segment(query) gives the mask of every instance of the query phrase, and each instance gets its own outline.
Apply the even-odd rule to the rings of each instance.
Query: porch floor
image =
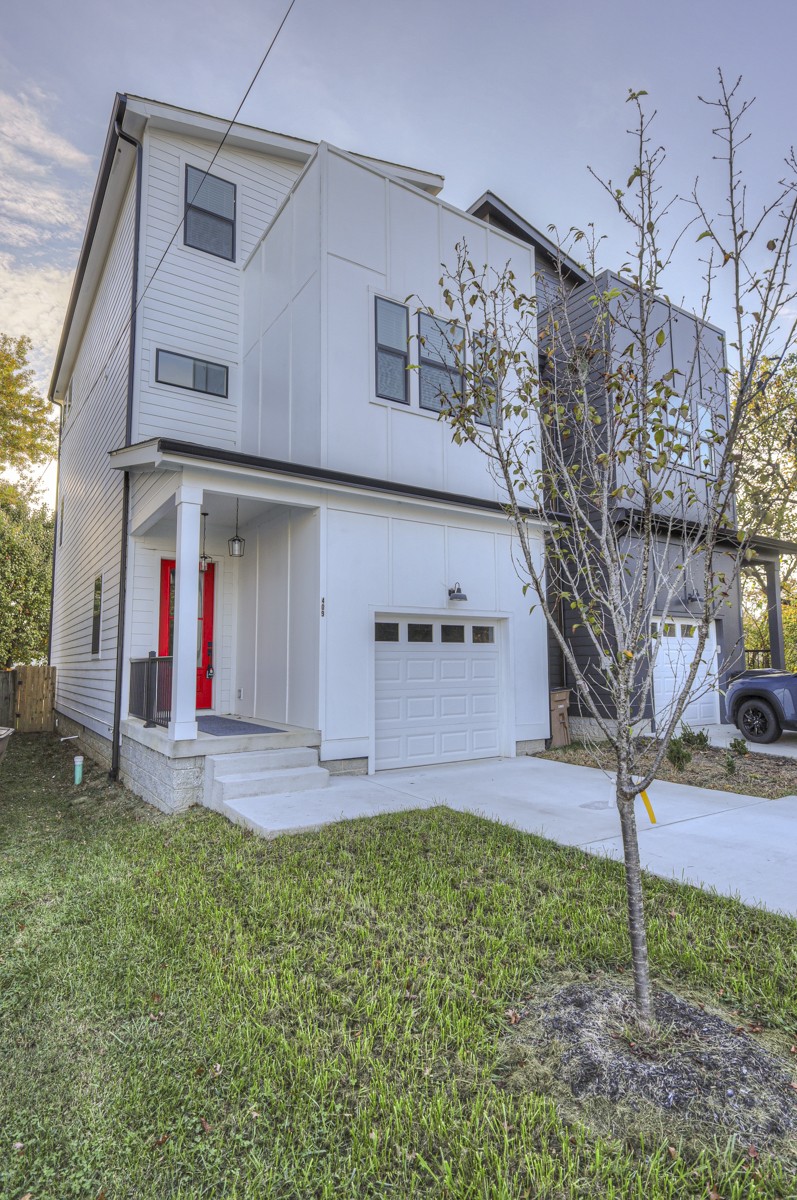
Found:
[[[226,733],[209,733],[199,729],[197,739],[173,741],[165,728],[157,727],[147,728],[142,720],[132,717],[122,722],[122,733],[131,739],[172,758],[203,757],[208,755],[300,747],[319,747],[321,742],[320,730],[294,726],[264,718],[248,718],[231,714],[205,713],[199,715],[198,720],[219,719],[235,724],[235,728]]]

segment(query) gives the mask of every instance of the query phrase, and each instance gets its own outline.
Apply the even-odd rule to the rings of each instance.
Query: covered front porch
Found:
[[[180,756],[184,745],[191,754],[218,753],[244,739],[253,748],[302,736],[305,745],[318,743],[319,508],[270,498],[246,481],[170,471],[134,478],[130,526],[126,674],[123,689],[127,702],[125,733],[147,730],[146,742],[164,753]]]
[[[320,506],[284,481],[270,481],[245,470],[160,461],[156,447],[134,448],[141,461],[132,465],[121,716],[120,773],[130,788],[171,812],[200,803],[226,812],[242,798],[324,786],[329,774],[319,766]]]

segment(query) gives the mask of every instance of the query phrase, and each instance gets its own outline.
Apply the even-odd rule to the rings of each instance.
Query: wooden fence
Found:
[[[46,665],[24,665],[9,671],[0,671],[0,726],[9,726],[20,732],[35,732],[52,731],[54,724],[54,703],[56,668]]]

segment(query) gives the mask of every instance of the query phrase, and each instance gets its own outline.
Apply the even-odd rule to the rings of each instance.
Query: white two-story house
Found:
[[[441,306],[440,264],[453,262],[455,243],[465,240],[475,261],[511,266],[526,291],[534,288],[535,250],[527,241],[444,202],[440,176],[249,127],[220,120],[130,96],[117,96],[50,390],[62,413],[51,656],[57,668],[57,717],[62,733],[80,733],[83,745],[140,795],[166,809],[323,784],[329,771],[352,772],[516,754],[540,747],[549,733],[548,654],[544,620],[525,597],[515,568],[511,530],[497,488],[476,450],[455,444],[437,409],[453,370],[444,341],[418,305]]]

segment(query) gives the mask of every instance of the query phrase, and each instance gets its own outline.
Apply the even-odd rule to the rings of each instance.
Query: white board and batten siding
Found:
[[[240,448],[241,371],[240,360],[242,305],[241,268],[300,171],[299,164],[236,146],[223,146],[210,172],[236,185],[235,261],[229,261],[184,244],[182,227],[168,246],[184,214],[186,165],[209,169],[217,146],[211,142],[150,128],[145,137],[145,168],[142,208],[143,237],[140,270],[141,289],[147,291],[141,306],[138,383],[134,420],[134,442],[162,436],[229,449]],[[228,397],[222,398],[156,383],[156,349],[169,350],[228,366]]]
[[[418,363],[417,307],[428,304],[443,313],[440,263],[454,265],[456,243],[464,242],[477,269],[486,263],[498,270],[511,263],[519,287],[530,294],[534,287],[534,254],[532,248],[429,195],[326,145],[321,146],[245,268],[243,429],[245,443],[261,455],[492,500],[499,494],[479,452],[472,446],[455,446],[448,425],[418,405],[418,371],[409,371],[410,404],[377,398],[375,374],[375,297],[407,303],[410,335],[409,362]]]
[[[353,498],[348,503],[338,499],[327,507],[323,553],[325,568],[322,592],[328,597],[322,628],[320,727],[323,731],[321,759],[368,757],[372,768],[500,754],[514,755],[516,742],[549,736],[545,623],[538,609],[530,613],[515,570],[512,538],[503,515],[427,508],[374,497],[368,508]],[[427,719],[432,741],[388,745],[400,732],[397,724],[413,708],[416,733]],[[432,624],[433,644],[409,646],[407,623]],[[398,622],[403,632],[398,644],[375,641],[376,622]],[[467,631],[463,644],[442,645],[442,624],[464,625]],[[493,626],[495,643],[482,646],[472,643],[473,626]],[[448,587],[460,582],[468,601],[449,603]],[[530,534],[541,560],[542,539]]]
[[[123,476],[111,467],[109,452],[123,444],[125,435],[129,338],[126,327],[130,316],[135,213],[135,179],[127,187],[119,218],[73,370],[71,404],[62,432],[57,513],[60,528],[57,532],[53,632],[51,661],[57,668],[56,709],[108,738],[112,730],[118,617]],[[103,576],[100,654],[91,654],[94,580]]]

